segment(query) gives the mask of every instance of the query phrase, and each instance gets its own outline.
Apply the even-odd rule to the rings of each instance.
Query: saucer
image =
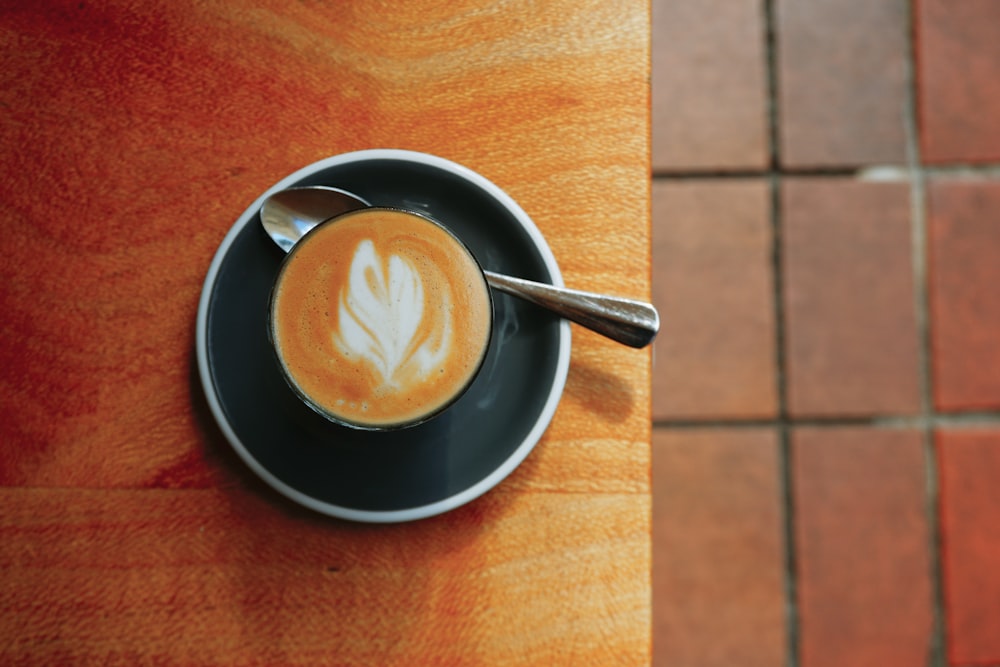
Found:
[[[549,425],[565,386],[570,354],[569,322],[521,300],[494,291],[495,320],[489,353],[474,384],[448,411],[424,424],[399,431],[380,433],[358,431],[332,424],[307,408],[284,382],[267,337],[266,319],[269,293],[284,254],[263,231],[258,212],[266,196],[292,186],[325,185],[350,190],[374,205],[404,208],[431,215],[464,241],[485,269],[562,286],[562,278],[554,256],[534,223],[508,195],[482,176],[444,158],[408,151],[380,149],[336,155],[305,167],[271,187],[241,215],[222,242],[210,266],[201,295],[196,326],[198,370],[210,409],[229,443],[249,468],[273,489],[304,506],[328,515],[362,522],[399,522],[429,517],[461,506],[495,487],[527,457]]]

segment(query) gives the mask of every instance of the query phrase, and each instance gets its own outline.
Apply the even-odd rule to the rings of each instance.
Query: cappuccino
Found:
[[[486,354],[492,329],[492,298],[482,270],[465,245],[439,224],[416,213],[384,208],[369,208],[348,213],[315,227],[296,244],[283,264],[271,296],[270,336],[287,382],[310,407],[333,421],[360,428],[385,429],[419,423],[445,409],[471,384]]]

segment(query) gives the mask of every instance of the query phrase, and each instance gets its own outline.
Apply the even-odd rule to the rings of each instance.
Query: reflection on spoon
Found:
[[[651,304],[629,299],[575,290],[484,271],[487,281],[492,288],[531,302],[616,341],[635,348],[645,347],[654,339],[659,329],[659,315]],[[368,202],[353,194],[340,189],[322,186],[308,186],[277,191],[265,200],[260,211],[262,226],[275,243],[286,252],[312,227],[328,219],[346,212],[369,206]]]

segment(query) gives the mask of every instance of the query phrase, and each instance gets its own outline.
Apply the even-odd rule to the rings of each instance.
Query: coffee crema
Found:
[[[371,208],[348,213],[314,228],[295,245],[280,272],[272,295],[270,335],[287,380],[306,403],[332,420],[362,428],[391,428],[421,422],[444,409],[466,389],[477,373],[487,350],[492,327],[492,299],[480,267],[466,247],[440,224],[415,213],[393,209]]]

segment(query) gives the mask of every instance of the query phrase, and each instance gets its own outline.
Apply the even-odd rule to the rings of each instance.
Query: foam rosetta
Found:
[[[450,305],[447,292],[439,292],[436,303],[428,304],[420,273],[404,258],[394,254],[383,263],[372,241],[366,238],[358,245],[351,263],[347,285],[340,292],[338,315],[339,328],[334,332],[332,338],[339,352],[348,358],[356,358],[371,363],[384,384],[392,388],[401,388],[406,383],[425,378],[430,372],[441,365],[447,355],[452,336]],[[438,310],[443,315],[438,327],[429,330],[421,328],[427,306]]]
[[[278,277],[271,306],[271,334],[286,380],[308,404],[331,419],[363,428],[379,428],[417,422],[442,410],[469,386],[485,356],[492,330],[492,301],[481,269],[465,247],[439,224],[414,214],[391,209],[365,209],[343,215],[310,231],[292,250]]]

